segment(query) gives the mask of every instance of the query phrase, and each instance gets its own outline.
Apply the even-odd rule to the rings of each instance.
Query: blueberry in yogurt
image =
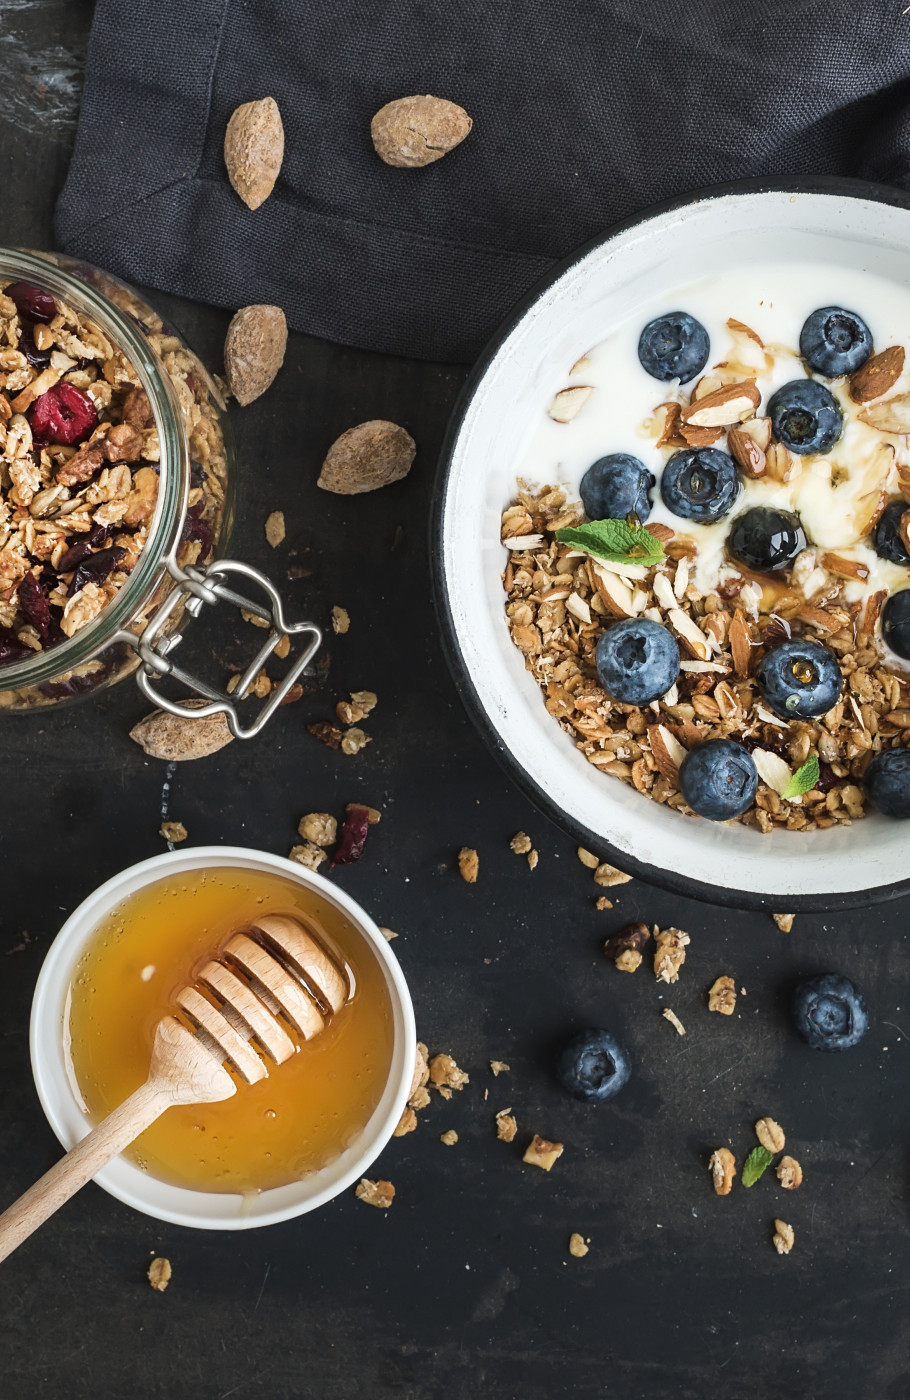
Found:
[[[797,986],[793,1000],[793,1018],[798,1031],[812,1048],[825,1051],[839,1051],[851,1048],[862,1039],[868,1027],[868,1014],[864,997],[855,984],[845,977],[833,973],[804,980]]]
[[[843,686],[843,678],[835,656],[827,647],[811,639],[799,638],[784,642],[766,653],[758,667],[756,677],[767,703],[773,711],[785,719],[810,718],[827,713],[837,702]]]
[[[617,622],[602,635],[596,646],[595,659],[598,676],[604,688],[612,698],[623,703],[638,705],[647,704],[665,694],[677,679],[680,669],[680,656],[678,644],[669,630],[660,623],[644,617],[635,617]]]
[[[758,784],[757,770],[749,753],[737,743],[724,739],[712,739],[700,744],[690,750],[680,767],[679,785],[686,802],[699,815],[712,821],[728,821],[744,813],[754,801]]]
[[[774,437],[790,450],[799,455],[828,453],[840,438],[843,425],[843,416],[837,401],[825,386],[811,379],[800,379],[788,382],[773,394],[768,404],[767,412],[771,418]]]
[[[701,372],[707,362],[710,351],[710,341],[705,327],[687,312],[677,311],[654,319],[646,325],[641,334],[638,347],[639,360],[648,374],[663,382],[679,379],[684,384]]]
[[[817,309],[806,320],[800,333],[800,352],[810,368],[830,378],[854,373],[869,359],[873,348],[872,334],[865,322],[857,314],[835,306]]]
[[[888,597],[882,609],[881,618],[882,636],[891,649],[905,660],[910,660],[910,589],[903,589]]]
[[[874,757],[864,773],[862,781],[867,796],[874,806],[886,816],[903,819],[910,817],[910,751],[906,748],[896,748],[882,751]]]
[[[905,512],[910,510],[910,505],[902,498],[888,502],[873,531],[873,540],[876,553],[882,558],[899,565],[910,565],[910,556],[900,533],[901,520]]]
[[[575,1035],[562,1050],[557,1063],[557,1075],[563,1088],[574,1097],[589,1103],[604,1102],[614,1097],[627,1082],[631,1073],[631,1063],[627,1052],[612,1035],[602,1029],[590,1028]]]
[[[714,448],[686,449],[675,453],[666,464],[660,485],[661,496],[666,507],[679,517],[703,523],[712,523],[727,515],[738,497],[740,485],[734,460],[729,454]]]
[[[652,508],[648,492],[655,484],[655,477],[638,458],[626,453],[616,453],[601,458],[588,469],[580,483],[580,496],[589,520],[618,519],[623,520],[634,513],[642,523],[647,519]]]
[[[807,540],[798,515],[788,511],[769,507],[753,507],[736,518],[732,525],[727,543],[729,552],[736,560],[757,573],[778,573],[790,568],[797,556],[806,548]]]

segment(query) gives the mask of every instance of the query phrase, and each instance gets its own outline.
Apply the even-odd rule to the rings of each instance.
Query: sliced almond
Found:
[[[643,528],[660,542],[665,544],[674,539],[675,532],[672,528],[664,524],[657,522],[650,522]]]
[[[628,580],[642,580],[646,578],[649,571],[647,566],[630,562],[618,562],[594,558],[594,570],[603,570],[620,576]]]
[[[832,634],[842,630],[843,623],[821,608],[805,605],[799,611],[798,615],[801,619],[822,630]]]
[[[564,424],[573,420],[584,406],[593,392],[593,386],[585,385],[578,385],[562,389],[555,395],[548,410],[549,416],[556,422]]]
[[[683,660],[680,664],[680,669],[685,672],[700,674],[712,673],[729,674],[730,668],[722,663],[711,661]]]
[[[752,648],[751,643],[751,631],[744,615],[740,610],[733,614],[728,630],[728,640],[730,645],[735,672],[741,676],[747,676],[749,672]]]
[[[871,635],[874,631],[883,605],[888,595],[887,590],[879,590],[871,595],[867,600],[862,623],[862,632]]]
[[[633,599],[632,590],[622,578],[594,565],[594,571],[597,581],[597,591],[611,613],[619,617],[630,617],[634,615],[632,603]]]
[[[898,464],[897,471],[898,486],[902,495],[906,500],[910,501],[910,466]],[[893,456],[893,447],[889,448]]]
[[[579,621],[584,625],[590,625],[592,620],[590,608],[587,602],[577,592],[572,592],[569,596],[566,602],[566,609],[570,613]]]
[[[689,579],[689,565],[687,557],[684,557],[678,562],[673,584],[673,591],[676,598],[681,600],[685,594]]]
[[[722,388],[725,382],[724,377],[717,373],[710,373],[703,376],[696,382],[691,391],[690,398],[692,403],[702,399]]]
[[[759,778],[782,797],[792,778],[792,770],[786,762],[771,750],[757,748],[751,753]]]
[[[682,424],[680,430],[681,437],[686,445],[693,448],[699,448],[711,446],[721,440],[724,434],[724,429],[719,427],[713,428],[701,427],[690,424]]]
[[[729,330],[736,335],[743,336],[754,343],[759,349],[764,349],[764,344],[757,332],[747,325],[734,318],[728,318],[726,325]]]
[[[664,424],[656,443],[658,447],[662,446],[685,447],[686,441],[680,434],[680,425],[681,405],[676,401],[659,404],[654,413],[664,412]]]
[[[861,421],[880,431],[901,435],[910,433],[910,392],[876,404],[857,415]]]
[[[740,422],[752,416],[760,403],[761,395],[754,381],[744,380],[735,384],[725,385],[700,398],[682,411],[682,424],[705,428],[723,427]]]
[[[658,603],[665,609],[675,608],[677,600],[669,578],[665,573],[656,572],[652,584],[653,590]]]
[[[777,442],[772,442],[767,450],[766,457],[767,474],[771,479],[784,483],[791,481],[801,474],[802,465],[797,456],[789,451],[784,444]]]
[[[770,417],[764,416],[758,416],[744,421],[740,426],[741,430],[747,434],[759,447],[763,452],[767,451],[771,441],[772,423]]]
[[[531,535],[515,536],[502,540],[503,546],[514,552],[521,552],[540,548],[544,543],[544,534],[532,534]]]
[[[858,560],[848,558],[832,553],[823,553],[820,559],[820,566],[841,577],[857,579],[865,581],[869,578],[870,569],[868,565]]]
[[[891,389],[903,371],[905,359],[904,347],[896,344],[871,357],[850,379],[849,395],[856,403],[864,403],[879,398]]]
[[[659,772],[674,784],[678,784],[679,768],[685,757],[687,752],[666,726],[659,724],[651,727],[649,734],[652,754]]]
[[[708,660],[710,649],[706,636],[688,614],[677,608],[668,611],[668,620],[681,639],[693,650],[696,659]]]
[[[860,498],[854,518],[857,533],[860,537],[871,532],[877,523],[887,503],[888,496],[886,487],[883,485]],[[900,481],[902,468],[898,467],[898,478],[904,498],[910,501],[910,472],[908,472],[906,484]]]
[[[730,453],[746,477],[756,480],[766,473],[766,455],[753,438],[741,428],[731,427],[728,433],[727,443]]]

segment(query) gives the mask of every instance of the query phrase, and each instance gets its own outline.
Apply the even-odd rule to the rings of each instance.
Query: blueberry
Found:
[[[903,658],[910,661],[910,589],[903,589],[887,598],[882,609],[881,617],[883,638],[893,651]]]
[[[727,542],[728,549],[733,558],[758,573],[775,573],[788,569],[798,555],[806,548],[807,540],[798,516],[788,511],[767,507],[753,507],[734,519]]]
[[[680,656],[678,644],[668,629],[658,622],[642,617],[621,620],[605,631],[597,643],[595,661],[601,683],[612,698],[623,703],[638,705],[646,704],[666,693],[677,679],[680,669]]]
[[[643,368],[656,379],[666,382],[677,378],[684,383],[690,381],[705,367],[710,351],[710,342],[706,329],[688,313],[677,311],[654,319],[646,325],[639,340],[638,355]]]
[[[590,1103],[604,1102],[615,1096],[628,1081],[631,1071],[631,1063],[627,1052],[612,1035],[601,1029],[591,1028],[579,1032],[564,1046],[557,1063],[557,1075],[562,1086],[574,1097]]]
[[[814,311],[806,320],[800,333],[800,350],[803,357],[812,369],[829,378],[854,373],[872,354],[873,342],[871,333],[865,322],[856,314],[837,307],[826,307]]]
[[[825,386],[811,379],[801,379],[788,382],[772,395],[767,410],[772,420],[774,437],[797,455],[828,452],[840,438],[843,424],[841,409],[833,396]]]
[[[900,535],[900,527],[902,516],[910,507],[902,497],[891,502],[886,506],[873,531],[874,548],[879,556],[899,565],[910,565],[910,556]]]
[[[794,994],[792,1010],[796,1028],[813,1049],[835,1051],[848,1049],[860,1042],[868,1027],[868,1013],[864,998],[854,983],[841,975],[827,974],[805,980],[798,985]]]
[[[739,493],[740,485],[733,459],[725,452],[712,448],[682,450],[674,453],[666,464],[660,485],[661,496],[668,509],[678,516],[704,523],[717,521],[729,513]]]
[[[643,523],[651,512],[651,503],[648,492],[655,484],[655,477],[640,460],[630,454],[618,453],[602,457],[590,467],[582,478],[579,490],[588,520],[617,519],[624,520],[633,512]]]
[[[765,699],[773,711],[785,719],[810,718],[825,714],[836,704],[843,686],[843,678],[835,655],[822,644],[811,639],[797,638],[782,643],[766,653],[759,664],[756,677]]]
[[[903,819],[910,817],[910,751],[906,748],[893,748],[881,752],[874,757],[866,769],[862,780],[866,794],[875,807],[886,816]]]
[[[755,799],[758,783],[757,770],[751,757],[745,749],[730,740],[714,739],[701,743],[688,752],[679,769],[679,785],[686,802],[699,815],[712,821],[727,821],[745,812]]]

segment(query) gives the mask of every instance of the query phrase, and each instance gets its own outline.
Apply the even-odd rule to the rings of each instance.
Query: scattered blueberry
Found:
[[[888,597],[882,609],[881,620],[883,638],[893,651],[903,658],[910,660],[910,589],[903,589]]]
[[[865,772],[862,780],[866,794],[875,807],[886,816],[904,819],[910,817],[910,751],[906,748],[893,748],[881,752],[874,757]]]
[[[910,509],[910,505],[902,498],[888,502],[873,531],[873,540],[876,553],[881,557],[899,565],[910,565],[910,556],[900,535],[900,525],[903,514]]]
[[[727,821],[745,812],[755,799],[758,783],[757,769],[749,753],[731,740],[713,739],[700,744],[690,750],[680,766],[679,785],[686,802],[699,815],[712,821]]]
[[[595,658],[599,678],[606,691],[615,699],[623,703],[638,705],[646,704],[666,693],[677,679],[680,669],[680,653],[676,640],[665,626],[650,619],[637,617],[622,620],[607,629],[597,643]]]
[[[639,340],[638,355],[643,368],[656,379],[666,382],[677,378],[684,383],[690,381],[705,367],[710,351],[710,342],[706,329],[688,313],[677,311],[654,319],[646,325]]]
[[[798,379],[786,383],[771,396],[767,410],[772,420],[772,428],[774,437],[797,455],[828,452],[840,438],[843,424],[842,413],[837,401],[825,386],[811,379]]]
[[[572,1096],[590,1103],[604,1102],[615,1096],[628,1081],[631,1071],[631,1063],[628,1054],[613,1036],[604,1030],[592,1028],[584,1030],[573,1036],[561,1052],[557,1065],[557,1074],[561,1084]]]
[[[841,975],[827,974],[805,980],[797,986],[793,1000],[793,1015],[796,1028],[813,1049],[835,1051],[848,1049],[860,1042],[868,1027],[868,1013],[864,998],[854,983]]]
[[[851,374],[861,367],[871,355],[873,347],[872,335],[866,323],[856,314],[837,307],[826,307],[814,311],[804,323],[800,336],[800,352],[811,368],[828,377]]]
[[[602,457],[590,467],[583,477],[579,488],[582,502],[589,520],[617,519],[624,520],[633,512],[643,523],[651,512],[651,503],[648,493],[655,484],[655,477],[640,460],[630,454],[618,453]]]
[[[760,573],[775,573],[788,569],[798,555],[806,548],[807,540],[798,516],[788,511],[769,507],[753,507],[734,519],[727,541],[729,553],[748,568]]]
[[[809,718],[825,714],[836,704],[843,686],[843,678],[835,655],[819,642],[804,638],[796,638],[784,642],[767,652],[759,664],[756,675],[758,683],[770,708],[784,719]]]
[[[707,523],[717,521],[729,513],[739,493],[740,484],[733,458],[726,453],[714,448],[682,450],[673,454],[666,464],[660,485],[661,496],[668,509],[681,518]]]

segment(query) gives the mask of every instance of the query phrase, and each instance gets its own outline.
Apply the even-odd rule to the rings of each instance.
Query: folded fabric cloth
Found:
[[[393,0],[156,0],[99,0],[91,36],[85,92],[73,162],[57,208],[58,246],[130,280],[229,308],[257,302],[278,303],[295,329],[384,352],[431,359],[470,361],[513,302],[562,255],[630,213],[688,190],[739,177],[844,174],[906,185],[910,171],[910,16],[877,0],[501,0]],[[459,103],[475,121],[467,140],[424,169],[400,169],[383,164],[371,145],[370,117],[392,98],[427,93]],[[285,158],[273,195],[252,213],[229,185],[223,159],[224,127],[238,104],[270,95],[278,102],[285,129]]]

